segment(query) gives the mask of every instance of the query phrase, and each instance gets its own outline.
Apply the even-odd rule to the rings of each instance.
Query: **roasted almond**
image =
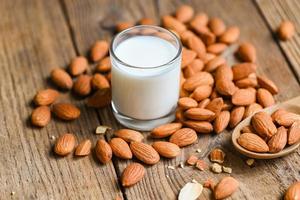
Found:
[[[277,121],[275,120],[283,114],[288,112],[284,109],[280,108],[279,109],[273,112],[271,116],[271,117],[274,123],[275,122]]]
[[[106,77],[103,75],[99,73],[98,73],[94,74],[94,75],[91,80],[92,87],[97,90],[109,89],[110,88],[110,84]]]
[[[183,5],[179,7],[177,8],[179,9],[177,9],[175,14],[178,21],[182,22],[183,23],[189,22],[193,17],[194,14],[194,10],[191,6],[187,5]]]
[[[240,35],[240,31],[238,27],[234,26],[230,27],[220,36],[219,41],[224,43],[229,44],[233,43],[237,41]]]
[[[211,101],[206,107],[206,109],[211,110],[213,112],[217,115],[220,113],[223,107],[224,102],[222,98],[220,97],[216,98],[215,98],[212,100]]]
[[[266,138],[268,139],[272,137],[277,131],[277,129],[272,120],[272,119],[267,113],[263,112],[259,112],[255,114],[254,114],[251,120],[252,127],[253,127],[257,134],[258,133],[262,138]]]
[[[31,122],[34,126],[43,127],[47,125],[50,121],[51,117],[51,112],[49,107],[45,106],[40,106],[36,108],[32,111],[31,118]]]
[[[92,95],[92,96],[87,99],[87,105],[91,107],[100,108],[110,105],[111,99],[111,90],[99,90]]]
[[[300,194],[300,182],[296,182],[290,186],[289,187],[286,192],[284,198],[284,200],[297,200],[299,198]]]
[[[285,20],[286,21],[282,21],[278,29],[278,35],[281,40],[285,41],[293,37],[295,33],[295,29],[294,25],[291,21]]]
[[[226,62],[225,58],[224,58],[220,56],[216,56],[216,57],[212,59],[205,64],[205,66],[204,70],[208,72],[212,72],[214,71],[220,66],[226,63]]]
[[[295,122],[295,121],[300,120],[300,115],[290,112],[284,111],[286,112],[281,112],[279,116],[278,114],[274,119],[274,121],[278,124],[282,126],[289,127]]]
[[[221,164],[223,163],[225,158],[225,154],[224,151],[218,148],[213,149],[210,153],[210,161],[213,162],[219,163]]]
[[[180,34],[180,38],[183,44],[186,45],[187,45],[187,42],[189,38],[195,36],[195,35],[192,31],[188,30],[186,30],[181,33]]]
[[[212,53],[217,55],[222,53],[223,52],[227,49],[227,45],[223,43],[216,43],[209,45],[207,48],[207,52]]]
[[[86,156],[90,154],[92,145],[91,141],[88,139],[86,139],[84,140],[78,144],[78,145],[75,150],[75,155],[78,156]]]
[[[182,48],[182,58],[181,67],[184,68],[188,65],[192,63],[192,61],[196,58],[197,54],[195,51],[185,48]]]
[[[210,103],[210,99],[209,98],[205,98],[207,99],[203,99],[200,103],[199,101],[198,108],[206,108],[206,106]]]
[[[232,96],[232,103],[237,106],[245,106],[249,105],[253,103],[255,103],[256,99],[256,90],[252,88],[249,88],[245,89],[238,89]]]
[[[100,41],[96,41],[91,50],[91,58],[93,62],[95,62],[99,61],[107,55],[109,50],[109,46],[108,42],[103,40],[98,40]]]
[[[162,23],[165,28],[173,30],[180,34],[181,33],[185,31],[186,30],[186,26],[184,24],[173,17],[168,15],[166,15],[162,17]]]
[[[44,106],[52,104],[58,97],[59,95],[58,91],[53,89],[44,89],[46,90],[42,90],[38,91],[33,100],[36,105],[39,106]]]
[[[90,94],[91,90],[91,77],[88,75],[80,75],[76,81],[75,82],[73,86],[73,90],[77,95],[82,96],[86,96]]]
[[[233,75],[233,79],[235,80],[239,80],[245,78],[246,78],[251,74],[256,72],[256,68],[257,68],[256,64],[247,62],[246,63],[242,63],[236,64],[232,67]]]
[[[144,136],[139,132],[134,130],[128,129],[119,129],[121,130],[117,130],[114,134],[118,137],[121,138],[127,142],[133,142],[131,141],[141,142],[144,138]]]
[[[254,128],[250,125],[246,125],[248,126],[244,126],[241,130],[241,133],[255,133],[255,132]]]
[[[220,181],[214,188],[214,195],[215,199],[224,199],[230,196],[238,189],[239,185],[238,181],[232,177],[225,177],[220,180]]]
[[[203,121],[207,120],[211,120],[215,118],[215,113],[210,110],[202,108],[191,108],[189,109],[184,113],[185,117],[186,117],[193,120],[198,120]]]
[[[180,98],[178,101],[178,106],[183,109],[185,109],[194,108],[198,106],[197,100],[196,102],[194,99],[193,99],[189,97],[182,97],[184,98]]]
[[[278,128],[276,133],[268,142],[269,150],[271,153],[275,153],[279,152],[284,148],[287,143],[287,129],[286,131],[285,127],[282,126]]]
[[[207,25],[209,20],[207,14],[205,13],[200,13],[196,14],[189,24],[192,28],[198,27],[202,27]]]
[[[291,145],[296,143],[299,142],[300,138],[300,121],[298,120],[299,121],[295,121],[291,126],[289,129],[288,134],[288,144]]]
[[[121,176],[121,182],[123,187],[128,187],[133,185],[140,181],[144,177],[145,173],[145,169],[142,164],[136,163],[131,163],[125,168]]]
[[[237,140],[237,141],[241,146],[250,151],[261,153],[270,151],[269,150],[269,148],[265,141],[262,138],[255,134],[251,133],[244,133],[242,134],[241,134]]]
[[[268,90],[261,88],[257,90],[257,99],[260,104],[265,108],[271,106],[275,104],[275,101],[272,95]]]
[[[198,57],[201,58],[205,55],[206,52],[206,48],[204,43],[199,37],[195,36],[192,36],[188,38],[187,42],[187,46],[192,50],[196,52]]]
[[[76,140],[74,135],[70,133],[66,133],[59,137],[56,142],[54,147],[54,151],[57,155],[64,156],[65,156],[72,152],[75,146]]]
[[[278,93],[278,89],[274,82],[267,78],[268,77],[262,76],[258,76],[257,79],[259,86],[266,89],[272,94],[274,95]]]
[[[213,85],[214,81],[214,80],[211,74],[207,72],[200,72],[198,73],[197,73],[193,76],[187,79],[183,84],[183,88],[188,91],[193,91],[198,87],[204,85]]]
[[[242,61],[247,62],[252,62],[252,63],[256,62],[256,50],[254,46],[252,46],[254,45],[248,42],[245,42],[241,44],[240,45],[237,51],[238,55],[241,59]]]
[[[103,73],[107,72],[111,70],[111,63],[110,58],[111,57],[107,56],[103,58],[96,67],[95,70],[96,72],[100,72]]]
[[[193,60],[189,65],[189,67],[191,67],[195,73],[199,72],[204,68],[204,64],[203,61],[197,58]]]
[[[194,155],[192,155],[187,159],[186,163],[189,165],[190,165],[194,166],[198,160],[198,157]]]
[[[182,124],[180,123],[167,123],[169,124],[164,124],[157,127],[152,130],[151,135],[154,138],[162,138],[167,137],[171,135],[181,128],[182,126]]]
[[[221,65],[217,68],[215,76],[215,80],[217,81],[222,80],[228,80],[232,81],[233,79],[233,73],[231,67],[230,67],[226,64],[222,64],[224,65]]]
[[[114,155],[122,159],[131,159],[132,157],[132,153],[128,144],[121,138],[113,138],[109,143],[110,146],[112,150],[113,154]]]
[[[179,155],[180,151],[180,149],[176,144],[169,142],[161,141],[157,141],[153,143],[152,146],[161,156],[168,158],[173,158]]]
[[[117,32],[121,32],[121,31],[125,30],[134,26],[134,23],[133,23],[129,21],[121,21],[123,22],[118,22],[116,25],[116,30]]]
[[[57,86],[62,89],[71,89],[73,85],[73,82],[70,75],[65,71],[64,70],[59,68],[56,68],[51,71],[51,79],[53,83]]]
[[[223,111],[218,115],[217,115],[216,119],[214,121],[214,131],[218,134],[225,130],[229,123],[230,117],[230,112],[228,111]]]
[[[245,78],[239,80],[235,82],[235,85],[239,88],[244,88],[253,87],[253,88],[257,87],[258,84],[257,79],[256,77],[251,77],[247,76],[249,77]]]
[[[100,161],[100,162],[104,164],[109,162],[111,160],[112,156],[112,150],[109,144],[103,139],[99,139],[96,144],[95,149],[95,153],[97,157]]]
[[[208,85],[200,85],[202,86],[198,86],[194,91],[191,96],[191,97],[197,101],[200,101],[207,98],[211,95],[212,91],[212,87]]]
[[[230,114],[230,119],[229,124],[230,128],[234,128],[243,118],[245,110],[245,107],[241,106],[239,106],[234,108],[233,108]]]
[[[246,118],[262,110],[263,108],[260,104],[254,103],[250,104],[250,105],[246,107],[245,112],[243,118]]]
[[[225,32],[226,28],[225,23],[220,18],[214,17],[215,18],[211,18],[208,23],[208,26],[210,29],[216,36],[220,36],[221,35]]]
[[[234,94],[238,89],[232,81],[227,79],[221,79],[216,81],[216,89],[219,94],[226,96],[230,96]]]
[[[82,56],[79,56],[77,57],[73,59],[72,59],[71,63],[69,67],[69,71],[71,75],[75,76],[79,75],[83,73],[87,70],[88,66],[88,62],[86,58]]]
[[[199,35],[201,39],[204,43],[207,46],[211,46],[209,45],[215,44],[216,40],[216,38],[215,34],[213,34],[210,30],[205,27],[205,29],[203,29],[204,27],[201,29],[203,30],[196,30],[196,31]],[[205,58],[205,55],[202,56],[198,58],[202,58],[202,60],[204,56]]]
[[[130,148],[135,157],[146,164],[152,165],[158,163],[160,159],[160,157],[156,150],[150,145],[140,142],[131,142],[130,144]]]
[[[54,104],[52,108],[52,112],[59,118],[63,120],[67,120],[67,121],[76,119],[80,116],[80,112],[79,107],[78,109],[75,105],[68,103],[56,103],[58,104]]]
[[[196,142],[197,140],[197,136],[196,132],[192,129],[188,128],[183,128],[181,129],[180,129],[173,134],[171,136],[169,140],[170,142],[175,144],[179,146],[180,147],[182,147],[190,145]]]
[[[197,121],[187,120],[189,121],[184,121],[184,125],[192,129],[193,129],[199,133],[205,133],[203,134],[209,133],[213,131],[213,127],[211,123],[204,121]]]

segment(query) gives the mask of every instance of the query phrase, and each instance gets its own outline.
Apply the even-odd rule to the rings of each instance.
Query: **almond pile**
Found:
[[[251,119],[251,125],[245,127],[241,130],[241,134],[238,138],[237,141],[241,146],[250,151],[254,152],[263,153],[263,152],[276,153],[281,151],[287,146],[292,145],[300,141],[300,116],[291,112],[289,112],[283,109],[277,109],[271,116],[264,112],[256,112]]]

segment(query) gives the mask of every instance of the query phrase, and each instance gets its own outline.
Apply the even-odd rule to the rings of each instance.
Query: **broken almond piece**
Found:
[[[213,149],[210,154],[210,158],[211,162],[216,162],[222,164],[224,162],[225,154],[221,149],[217,148],[215,149]]]

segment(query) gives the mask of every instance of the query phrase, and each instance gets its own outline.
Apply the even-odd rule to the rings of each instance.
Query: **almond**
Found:
[[[91,150],[92,144],[90,140],[88,139],[86,139],[79,143],[75,150],[75,155],[78,156],[84,156],[89,155]]]
[[[231,128],[234,128],[243,118],[245,110],[245,107],[241,106],[239,106],[234,108],[233,108],[230,114],[230,118],[229,125]]]
[[[76,140],[74,135],[70,133],[65,133],[67,134],[64,134],[58,138],[54,147],[54,151],[57,155],[64,156],[65,156],[72,152],[75,146]]]
[[[257,99],[260,104],[265,108],[271,106],[275,104],[275,101],[272,95],[268,90],[261,88],[257,90]]]
[[[144,138],[144,136],[139,132],[134,130],[126,129],[119,129],[121,130],[117,130],[114,134],[118,137],[121,138],[127,142],[133,142],[131,141],[141,142]]]
[[[222,95],[229,96],[233,95],[237,90],[238,89],[232,81],[227,79],[221,79],[216,81],[216,89],[218,93]]]
[[[111,90],[98,90],[97,92],[92,95],[92,96],[87,99],[87,105],[91,107],[100,108],[110,105],[111,101]]]
[[[177,131],[172,135],[171,136],[169,140],[170,142],[175,144],[179,146],[180,147],[182,147],[190,145],[196,142],[197,140],[197,136],[196,132],[192,129],[188,128],[182,128]]]
[[[187,45],[187,42],[189,38],[195,36],[195,35],[192,31],[188,30],[186,30],[181,33],[180,34],[180,38],[183,44],[186,45]]]
[[[177,108],[175,113],[176,121],[176,122],[180,122],[180,123],[184,121],[185,121],[184,112],[182,109],[178,108]]]
[[[132,27],[134,26],[134,23],[127,21],[122,21],[124,22],[120,22],[116,24],[116,31],[118,32],[122,32],[122,31]]]
[[[186,161],[188,165],[190,165],[194,166],[198,160],[197,156],[193,155],[192,155],[186,160],[188,161]]]
[[[36,108],[35,108],[32,113],[31,116],[31,122],[34,126],[43,127],[47,125],[50,122],[51,116],[50,108],[46,106],[40,106]]]
[[[82,96],[86,96],[90,94],[91,90],[91,77],[88,75],[80,75],[76,81],[75,82],[73,86],[73,90],[77,95]]]
[[[183,23],[189,22],[193,17],[194,13],[194,11],[192,7],[188,5],[183,5],[181,6],[177,9],[175,14],[178,21],[182,22]]]
[[[168,158],[173,158],[179,155],[180,151],[180,149],[176,144],[169,142],[161,141],[157,141],[152,144],[152,147],[162,156]]]
[[[171,135],[181,128],[182,126],[182,124],[180,123],[167,123],[169,124],[164,124],[157,127],[152,130],[151,135],[154,138],[163,138],[167,137]]]
[[[214,119],[215,115],[215,113],[207,109],[201,108],[191,108],[187,110],[184,114],[187,118],[195,120],[210,120]]]
[[[285,20],[286,21],[282,21],[278,29],[278,35],[281,40],[285,41],[292,38],[293,37],[295,33],[295,29],[294,25],[291,21]]]
[[[109,143],[110,146],[114,155],[122,159],[131,159],[132,157],[132,153],[128,144],[123,139],[119,138],[113,138]]]
[[[173,30],[180,34],[181,33],[185,31],[186,30],[186,26],[182,23],[173,17],[168,15],[162,17],[162,23],[165,28]]]
[[[194,108],[198,106],[197,100],[196,102],[194,99],[193,99],[189,97],[182,97],[184,98],[180,98],[178,101],[178,106],[183,109],[185,109]]]
[[[211,162],[215,162],[221,164],[223,163],[225,158],[225,154],[221,149],[217,148],[213,149],[210,153],[210,160]]]
[[[236,64],[232,67],[233,75],[233,79],[235,80],[239,80],[245,78],[247,78],[251,73],[255,73],[256,71],[257,66],[253,63],[249,63],[245,62],[247,63],[242,63]]]
[[[230,196],[238,189],[239,185],[238,181],[232,177],[225,177],[220,180],[220,181],[214,188],[214,195],[215,199],[224,199]]]
[[[299,198],[300,194],[300,182],[297,182],[295,183],[290,186],[289,187],[285,194],[284,199],[285,200],[297,200]]]
[[[104,73],[110,71],[111,69],[111,63],[110,58],[111,57],[107,56],[103,58],[96,67],[95,70],[96,72],[100,72]]]
[[[213,85],[214,81],[214,80],[211,74],[207,72],[201,72],[197,73],[193,76],[189,78],[184,82],[183,87],[185,90],[190,91],[194,91],[198,86],[207,85]]]
[[[300,138],[300,121],[298,120],[299,121],[295,121],[291,126],[288,132],[288,144],[291,145],[296,143],[299,142]]]
[[[100,162],[104,164],[109,162],[111,160],[112,156],[112,150],[109,144],[103,139],[99,139],[96,144],[95,149],[95,153],[97,157],[100,161]]]
[[[131,163],[125,168],[121,176],[121,180],[122,186],[127,187],[131,186],[135,184],[140,181],[144,177],[145,173],[145,169],[142,164],[136,163]]]
[[[242,136],[241,134],[237,140],[237,141],[241,146],[250,151],[261,153],[270,151],[269,150],[269,148],[265,141],[262,138],[255,134],[251,133],[243,133]]]
[[[287,130],[282,126],[278,128],[276,133],[268,142],[269,150],[271,153],[275,153],[279,152],[284,148],[287,143]]]
[[[224,58],[220,56],[216,56],[216,57],[212,59],[205,64],[205,66],[204,70],[208,72],[212,72],[214,71],[220,66],[226,63],[226,62],[225,58]]]
[[[271,117],[274,123],[275,122],[277,121],[275,120],[283,114],[288,112],[287,111],[281,108],[279,108],[279,109],[272,113]]]
[[[217,81],[222,80],[228,80],[232,81],[233,79],[233,73],[231,67],[230,67],[226,64],[222,64],[224,65],[221,65],[217,68],[215,76],[215,80]]]
[[[86,58],[82,56],[79,56],[77,57],[73,59],[72,59],[71,63],[69,67],[69,71],[71,75],[75,76],[79,75],[83,73],[87,70],[88,66],[88,62]]]
[[[230,112],[228,111],[222,111],[216,118],[214,122],[214,129],[217,134],[218,134],[225,130],[229,123],[230,117]]]
[[[156,150],[150,145],[140,142],[131,142],[130,144],[130,148],[135,157],[146,164],[152,165],[158,163],[160,159],[160,157]]]
[[[211,95],[212,91],[212,87],[208,85],[200,85],[202,86],[198,86],[194,91],[191,96],[191,97],[197,101],[200,101],[204,99],[209,97]]]
[[[230,27],[220,36],[219,41],[224,43],[229,44],[236,42],[238,40],[240,33],[240,31],[238,27],[234,26]]]
[[[222,53],[223,52],[227,49],[227,45],[223,43],[216,43],[209,45],[207,48],[207,52],[212,53],[217,55]]]
[[[191,20],[190,25],[193,28],[206,26],[208,23],[208,18],[207,14],[203,13],[199,13],[197,14],[196,14],[194,18]]]
[[[204,64],[202,60],[198,59],[194,59],[189,65],[190,68],[193,69],[194,72],[197,73],[195,72],[199,72],[204,68]]]
[[[250,125],[248,125],[244,127],[241,129],[242,134],[243,133],[255,133],[255,132],[254,128]]]
[[[141,20],[140,18],[139,24],[142,25],[155,25],[155,23],[153,19],[149,18],[142,18]]]
[[[109,50],[109,45],[107,41],[101,40],[100,41],[96,41],[91,50],[91,58],[93,62],[95,62],[99,61],[107,55]]]
[[[220,18],[214,17],[215,18],[211,18],[208,23],[208,26],[210,29],[216,36],[220,36],[221,35],[225,32],[226,28],[225,23]]]
[[[239,80],[235,82],[235,85],[240,88],[257,87],[258,83],[257,78],[255,77],[246,77],[248,78],[244,78]]]
[[[189,65],[187,66],[183,69],[183,73],[185,78],[190,78],[191,77],[196,73],[194,69],[191,69],[193,68]]]
[[[295,121],[300,120],[300,115],[293,113],[285,111],[286,112],[281,112],[279,116],[278,114],[275,119],[274,119],[276,123],[282,126],[289,127],[295,122]]]
[[[263,112],[259,112],[255,114],[254,114],[251,120],[251,123],[254,129],[262,138],[266,138],[268,139],[272,137],[277,131],[277,129],[273,122],[272,123],[272,119],[267,113]]]
[[[205,55],[206,51],[206,48],[204,43],[199,37],[195,36],[192,36],[188,38],[187,45],[190,49],[196,52],[198,57],[201,58]]]
[[[38,91],[33,100],[36,105],[39,106],[44,106],[52,104],[58,97],[59,95],[58,91],[57,91],[53,89],[44,89],[46,90],[42,90]]]
[[[262,76],[258,76],[257,79],[258,83],[260,86],[261,87],[267,89],[270,93],[274,95],[278,93],[278,89],[274,82],[267,78],[268,77]]]
[[[57,86],[62,89],[71,89],[73,85],[73,82],[70,76],[67,72],[62,69],[58,68],[56,68],[51,71],[51,79],[53,83]]]
[[[205,98],[207,99],[203,99],[200,103],[199,101],[198,108],[206,108],[206,106],[210,103],[210,99],[209,98]]]
[[[201,58],[204,63],[205,64],[206,64],[214,58],[216,57],[216,55],[211,53],[209,53],[207,52],[203,58]]]
[[[104,75],[97,73],[92,77],[91,83],[93,88],[97,90],[109,89],[110,88],[110,84],[106,77]]]
[[[213,127],[211,123],[204,121],[195,121],[189,120],[184,122],[184,125],[192,129],[193,129],[199,133],[205,133],[203,134],[209,133],[213,131]]]
[[[182,48],[182,58],[181,67],[184,68],[188,65],[192,63],[192,61],[196,58],[197,54],[195,51],[187,49],[188,48]]]
[[[220,95],[217,91],[215,87],[214,87],[212,92],[210,96],[210,100],[211,98],[212,100],[216,98],[219,98],[220,96]]]
[[[240,45],[237,51],[238,55],[241,59],[242,61],[247,62],[252,62],[252,63],[256,62],[257,57],[256,56],[256,50],[254,46],[250,43],[249,42],[245,42],[241,44]]]
[[[79,117],[80,116],[80,112],[79,108],[78,108],[72,104],[68,103],[56,103],[58,104],[54,104],[52,108],[52,112],[59,118],[65,120],[73,120]]]
[[[205,27],[205,29],[203,29],[204,27],[201,29],[203,30],[196,30],[196,31],[199,35],[201,39],[205,44],[207,46],[209,46],[215,43],[216,41],[216,37],[210,30]],[[203,55],[199,58],[204,58],[202,57],[206,55]]]
[[[245,112],[243,117],[244,119],[262,110],[263,108],[260,104],[254,103],[246,107]]]
[[[206,107],[206,109],[210,110],[216,114],[217,116],[221,111],[224,103],[222,98],[220,97],[218,98],[214,98]]]
[[[208,167],[207,163],[203,160],[199,160],[201,159],[197,160],[196,165],[195,163],[195,167],[201,171],[205,171],[204,170],[208,169]]]
[[[256,90],[252,88],[248,88],[246,89],[238,89],[232,96],[232,103],[235,105],[240,106],[244,106],[249,105],[253,103],[255,103],[256,99]]]

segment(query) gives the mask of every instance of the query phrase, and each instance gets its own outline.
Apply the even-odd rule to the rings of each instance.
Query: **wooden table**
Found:
[[[241,41],[248,40],[258,48],[258,73],[267,75],[279,86],[281,93],[275,97],[280,102],[299,95],[300,61],[300,39],[298,35],[288,42],[279,42],[276,38],[274,32],[282,19],[289,19],[294,22],[299,33],[300,21],[299,15],[300,5],[299,0],[191,0],[187,1],[171,0],[62,0],[29,0],[2,0],[0,6],[0,121],[1,125],[0,134],[0,199],[115,199],[117,195],[125,199],[175,199],[181,187],[187,182],[193,179],[202,182],[209,177],[218,180],[227,174],[214,174],[209,171],[201,172],[190,167],[178,168],[174,170],[167,169],[168,165],[176,166],[199,147],[202,151],[199,155],[205,159],[213,147],[221,146],[227,154],[225,165],[233,169],[232,176],[239,180],[241,189],[232,196],[232,199],[280,199],[288,186],[300,178],[299,170],[300,166],[299,151],[280,159],[258,161],[253,169],[245,164],[245,158],[234,150],[230,141],[231,132],[225,132],[218,136],[212,135],[201,135],[197,144],[184,149],[178,158],[170,160],[163,160],[158,164],[147,168],[146,176],[140,183],[128,189],[120,186],[118,179],[125,166],[132,161],[123,161],[116,159],[106,165],[102,165],[92,156],[77,159],[72,156],[58,158],[53,155],[52,150],[54,141],[51,137],[56,137],[65,132],[75,133],[78,139],[89,138],[95,142],[100,137],[93,133],[98,124],[110,125],[115,129],[120,127],[114,119],[110,108],[96,110],[87,108],[82,100],[75,99],[67,93],[63,94],[63,100],[73,102],[81,108],[82,114],[79,120],[69,123],[54,120],[46,127],[42,129],[32,128],[28,118],[32,110],[32,99],[36,91],[50,86],[48,79],[50,70],[57,66],[66,67],[71,59],[77,55],[87,55],[90,47],[98,39],[110,39],[113,25],[119,20],[129,20],[136,21],[145,16],[159,20],[159,16],[173,12],[175,8],[183,3],[191,4],[198,11],[205,11],[211,16],[222,17],[228,25],[238,25],[241,29]],[[211,199],[211,192],[205,188],[200,199]]]

